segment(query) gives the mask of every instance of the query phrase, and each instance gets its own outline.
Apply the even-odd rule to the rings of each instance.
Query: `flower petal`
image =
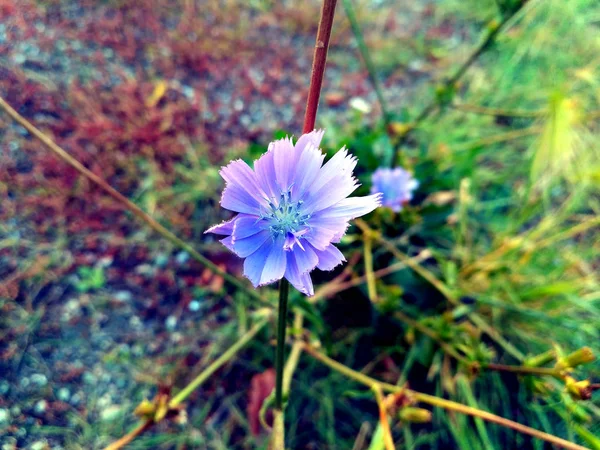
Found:
[[[265,209],[268,205],[266,194],[258,182],[257,176],[250,166],[240,159],[231,162],[220,170],[220,174],[226,182],[226,188],[233,188],[241,190],[245,194],[254,200],[251,204],[257,204]]]
[[[274,155],[273,151],[269,150],[254,162],[254,169],[257,176],[257,179],[261,187],[271,201],[278,201],[280,193],[277,181],[274,163]]]
[[[346,179],[340,176],[332,179],[329,183],[325,184],[319,191],[313,193],[310,198],[306,200],[306,205],[304,209],[312,214],[329,207],[339,202],[347,197],[359,186],[355,178]]]
[[[324,130],[322,129],[320,130],[314,130],[309,133],[303,134],[298,140],[295,145],[296,151],[300,154],[308,147],[306,146],[310,144],[318,149],[324,134]]]
[[[267,241],[252,254],[245,259],[244,264],[244,274],[251,282],[255,288],[259,286],[262,273],[267,259],[274,244],[273,240],[268,239]]]
[[[249,256],[253,253],[257,251],[270,237],[270,232],[265,230],[260,232],[241,239],[238,239],[233,236],[233,251],[240,257],[244,258]]]
[[[234,225],[232,233],[231,233],[235,241],[236,240],[243,239],[256,234],[268,228],[268,224],[266,224],[260,217],[256,216],[243,214],[239,214],[236,219]]]
[[[317,268],[324,271],[329,271],[333,269],[337,266],[346,261],[344,256],[334,245],[330,245],[324,250],[314,250],[319,260]]]
[[[233,240],[232,236],[229,236],[219,241],[223,244],[223,245],[231,251],[235,253],[233,246]]]
[[[212,233],[222,235],[231,235],[233,232],[234,224],[239,216],[237,216],[232,219],[228,221],[224,221],[220,224],[212,226],[204,232],[204,234],[208,233]]]
[[[319,259],[317,255],[313,249],[310,245],[305,245],[303,249],[296,246],[292,252],[296,262],[299,274],[305,274],[310,272],[318,265]]]
[[[293,178],[293,174],[296,169],[296,153],[291,139],[286,138],[271,143],[268,150],[273,153],[274,163],[274,167],[277,183],[281,191],[282,192],[286,192],[291,185]]]
[[[321,190],[321,188],[335,178],[348,179],[352,179],[352,172],[357,163],[357,159],[353,156],[348,154],[346,149],[342,147],[319,171],[317,177],[308,189],[311,195]]]
[[[309,143],[308,143],[306,148],[301,153],[297,163],[292,189],[292,201],[299,201],[311,184],[316,178],[323,163],[325,156],[318,148]]]
[[[286,252],[283,248],[284,241],[284,237],[280,235],[275,240],[268,256],[265,262],[261,276],[259,285],[269,284],[282,278],[285,272],[287,263]]]
[[[261,209],[262,207],[260,202],[259,202],[243,188],[235,184],[227,185],[223,192],[220,204],[225,208],[235,212],[245,213],[255,215],[260,215]]]
[[[346,198],[329,208],[319,212],[315,220],[319,218],[344,218],[347,220],[355,218],[367,214],[377,208],[381,203],[381,194],[368,195],[370,196]]]
[[[311,225],[310,232],[303,237],[315,248],[319,250],[325,250],[330,244],[337,234],[339,232],[336,230],[332,230],[325,228],[313,225]]]
[[[301,274],[298,267],[295,256],[294,256],[293,252],[287,252],[287,264],[285,274],[285,278],[298,290],[302,293],[308,296],[314,295],[314,290],[311,278],[309,273]]]

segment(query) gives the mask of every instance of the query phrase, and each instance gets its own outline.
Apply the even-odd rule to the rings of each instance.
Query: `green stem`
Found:
[[[275,397],[275,409],[279,410],[283,410],[283,378],[284,364],[285,342],[287,307],[289,291],[289,282],[283,277],[280,282],[279,291],[279,302],[277,326],[276,362],[276,374]]]
[[[485,37],[470,55],[463,63],[441,86],[444,90],[455,87],[457,82],[461,79],[468,70],[492,45],[501,31],[506,27],[508,23],[522,8],[527,2],[523,1],[512,11],[506,14],[498,24],[489,28]],[[405,143],[410,133],[416,128],[435,111],[439,109],[438,99],[434,98],[429,104],[425,106],[418,116],[414,119],[405,132],[401,135],[396,143],[393,166],[397,165],[401,157],[400,147]]]
[[[343,5],[357,43],[359,51],[362,57],[372,85],[381,108],[384,122],[386,128],[390,125],[391,117],[387,104],[383,95],[381,84],[377,76],[376,71],[367,46],[364,40],[363,35],[355,14],[351,0],[343,0]]]

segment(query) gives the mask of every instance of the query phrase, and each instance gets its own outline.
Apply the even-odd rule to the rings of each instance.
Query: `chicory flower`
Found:
[[[239,257],[244,258],[244,274],[255,287],[272,283],[284,277],[301,292],[309,296],[314,294],[310,272],[316,268],[328,271],[345,261],[344,255],[332,244],[339,242],[349,226],[349,220],[371,212],[380,205],[380,193],[364,197],[347,198],[359,185],[352,173],[358,161],[343,148],[323,165],[325,157],[319,147],[324,131],[315,131],[301,136],[295,145],[289,137],[270,143],[268,151],[255,161],[253,169],[242,160],[235,160],[221,169],[220,173],[226,183],[221,200],[221,206],[238,214],[232,219],[210,228],[205,232],[227,236],[220,241]]]
[[[419,186],[419,182],[407,171],[401,168],[379,168],[372,174],[372,182],[371,193],[382,192],[382,206],[391,208],[395,212],[401,211],[404,205],[408,203],[413,198],[413,191]]]

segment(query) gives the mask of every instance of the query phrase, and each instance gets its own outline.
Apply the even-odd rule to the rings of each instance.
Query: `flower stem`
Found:
[[[279,291],[279,302],[277,326],[276,364],[275,406],[276,410],[283,410],[283,381],[284,361],[287,308],[289,289],[289,282],[283,277],[280,282]]]
[[[325,68],[327,54],[333,22],[335,7],[338,0],[324,0],[322,6],[314,53],[311,77],[306,110],[304,122],[303,133],[309,133],[314,129]]]

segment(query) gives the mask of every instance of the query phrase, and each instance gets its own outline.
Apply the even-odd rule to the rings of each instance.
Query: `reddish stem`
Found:
[[[319,101],[322,85],[331,33],[337,0],[324,0],[321,11],[321,16],[318,29],[314,53],[311,77],[308,96],[303,130],[303,134],[308,133],[314,130]]]

